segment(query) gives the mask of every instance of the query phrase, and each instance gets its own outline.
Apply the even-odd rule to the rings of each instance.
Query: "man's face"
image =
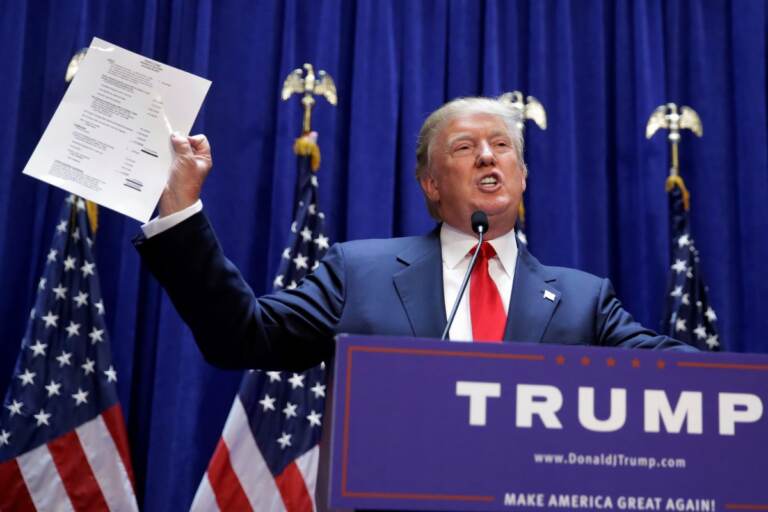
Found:
[[[477,113],[448,119],[436,136],[431,148],[429,169],[420,182],[428,198],[436,205],[438,214],[443,221],[456,228],[472,234],[470,219],[472,212],[482,210],[489,216],[488,240],[503,235],[514,228],[519,204],[526,184],[524,175],[505,122],[500,117],[490,114]]]

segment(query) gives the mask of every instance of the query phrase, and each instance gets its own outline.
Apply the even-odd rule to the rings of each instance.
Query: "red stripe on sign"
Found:
[[[222,438],[220,439],[208,467],[207,475],[215,496],[217,504],[221,510],[225,510],[252,511],[253,510],[236,474],[231,465],[229,455],[229,451]]]
[[[35,507],[20,470],[18,464],[14,458],[8,461],[0,464],[0,482],[2,482],[2,492],[0,492],[0,510],[4,512],[9,511],[17,512],[36,511]]]
[[[287,512],[313,512],[312,500],[302,475],[295,461],[289,464],[275,480],[286,508]]]
[[[128,442],[123,415],[119,404],[115,404],[102,413],[102,417],[116,445],[119,454],[127,473],[133,488],[135,489],[135,482],[131,462]]]
[[[75,431],[71,431],[48,443],[48,448],[62,480],[64,486],[70,499],[76,510],[109,510],[108,506]]]

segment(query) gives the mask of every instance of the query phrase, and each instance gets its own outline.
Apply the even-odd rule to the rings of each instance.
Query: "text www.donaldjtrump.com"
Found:
[[[566,454],[534,453],[533,458],[536,464],[572,465],[587,466],[620,467],[632,467],[652,469],[686,469],[686,460],[682,458],[661,458],[641,456],[633,456],[617,453],[582,454],[571,452]]]

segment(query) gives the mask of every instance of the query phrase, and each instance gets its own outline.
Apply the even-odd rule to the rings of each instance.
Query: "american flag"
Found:
[[[92,238],[84,200],[70,196],[64,205],[38,288],[35,304],[30,314],[20,353],[0,417],[0,510],[138,510],[125,428],[116,388],[117,374],[111,362],[110,344],[104,321],[104,308],[92,251]]]
[[[228,510],[270,512],[284,511],[308,512],[316,509],[315,498],[321,432],[326,390],[325,367],[321,365],[301,374],[272,371],[267,372],[251,370],[245,376],[233,404],[220,439],[191,506],[191,511]],[[289,244],[282,253],[280,268],[273,284],[275,290],[294,288],[305,275],[316,268],[329,246],[329,242],[323,231],[324,214],[318,210],[318,183],[309,154],[314,152],[319,164],[319,153],[313,136],[298,139],[295,149],[298,155],[298,201],[290,231]]]
[[[708,289],[704,282],[700,266],[700,256],[690,232],[689,214],[685,207],[681,186],[685,185],[681,183],[673,186],[669,192],[672,245],[672,264],[669,270],[665,319],[662,326],[662,331],[672,337],[704,350],[719,350],[720,344],[717,329],[717,316],[708,299]]]

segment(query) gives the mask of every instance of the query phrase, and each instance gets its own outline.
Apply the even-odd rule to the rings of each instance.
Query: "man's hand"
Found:
[[[198,135],[187,137],[177,134],[172,134],[171,141],[176,155],[171,165],[169,178],[159,202],[159,213],[161,218],[182,210],[195,203],[199,198],[203,183],[212,167],[211,148],[205,135]]]

